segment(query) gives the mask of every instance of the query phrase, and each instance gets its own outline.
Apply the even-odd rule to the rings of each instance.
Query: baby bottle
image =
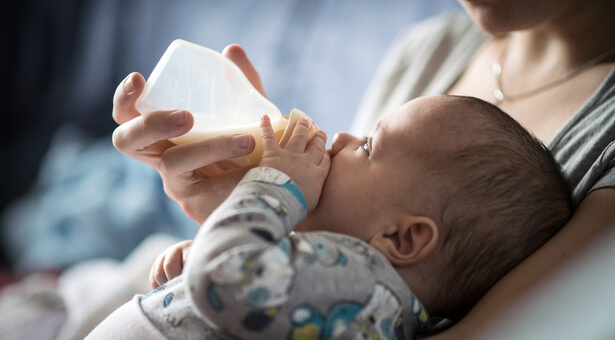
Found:
[[[283,116],[278,108],[255,89],[237,65],[216,51],[179,39],[172,42],[152,72],[146,83],[144,90],[136,104],[136,108],[141,114],[156,110],[165,110],[184,109],[190,111],[194,118],[194,126],[188,133],[170,140],[176,144],[187,143],[218,135],[251,133],[256,141],[255,150],[249,155],[232,159],[233,163],[242,166],[259,163],[262,153],[262,146],[259,127],[261,116],[265,114],[269,116],[278,141],[282,146],[286,143],[292,132],[297,121],[301,118],[307,118],[310,122],[309,138],[313,137],[318,128],[306,114],[296,109],[292,110],[289,116]]]

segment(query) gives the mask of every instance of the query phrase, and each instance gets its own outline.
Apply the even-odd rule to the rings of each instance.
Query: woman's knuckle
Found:
[[[175,163],[173,160],[172,153],[167,152],[163,152],[160,157],[159,166],[159,172],[164,176],[168,174],[172,173],[173,165]]]
[[[125,134],[121,131],[119,127],[114,130],[114,131],[112,135],[112,142],[115,148],[120,151],[124,151],[126,145],[126,141]]]

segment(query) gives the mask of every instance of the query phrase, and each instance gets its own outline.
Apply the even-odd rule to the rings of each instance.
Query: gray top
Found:
[[[443,94],[450,88],[466,69],[468,64],[479,48],[492,37],[482,31],[464,14],[448,14],[425,22],[400,35],[387,53],[380,68],[367,91],[351,129],[354,134],[368,134],[382,118],[406,102],[420,96]],[[615,68],[609,74],[593,94],[556,135],[548,145],[569,181],[573,190],[573,201],[576,207],[592,190],[608,187],[615,187],[615,114]]]
[[[329,232],[291,233],[293,229],[305,216],[306,207],[303,195],[285,174],[270,168],[251,169],[230,196],[207,220],[199,231],[191,248],[183,275],[139,300],[142,310],[152,324],[169,339],[223,339],[228,337],[246,339],[301,339],[305,338],[336,339],[374,338],[383,339],[413,339],[421,327],[427,329],[429,318],[425,310],[404,281],[383,255],[366,243],[353,237]]]

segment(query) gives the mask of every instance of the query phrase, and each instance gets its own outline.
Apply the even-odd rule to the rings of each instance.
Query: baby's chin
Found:
[[[312,214],[308,213],[302,222],[301,222],[295,227],[294,231],[297,232],[306,232],[317,231],[319,225],[311,215]]]

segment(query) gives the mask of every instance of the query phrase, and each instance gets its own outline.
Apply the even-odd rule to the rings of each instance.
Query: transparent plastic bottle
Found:
[[[247,156],[231,159],[235,164],[243,166],[258,163],[262,154],[262,147],[259,128],[260,117],[265,114],[269,116],[277,138],[281,145],[285,145],[298,119],[306,117],[310,122],[310,139],[318,129],[310,117],[294,108],[288,116],[283,116],[278,108],[255,89],[237,65],[216,51],[177,38],[171,43],[147,80],[144,90],[136,104],[137,110],[142,114],[150,111],[182,109],[190,111],[194,117],[194,126],[187,134],[171,139],[172,143],[183,144],[223,134],[236,134],[251,133],[255,138],[256,144],[253,152]]]

